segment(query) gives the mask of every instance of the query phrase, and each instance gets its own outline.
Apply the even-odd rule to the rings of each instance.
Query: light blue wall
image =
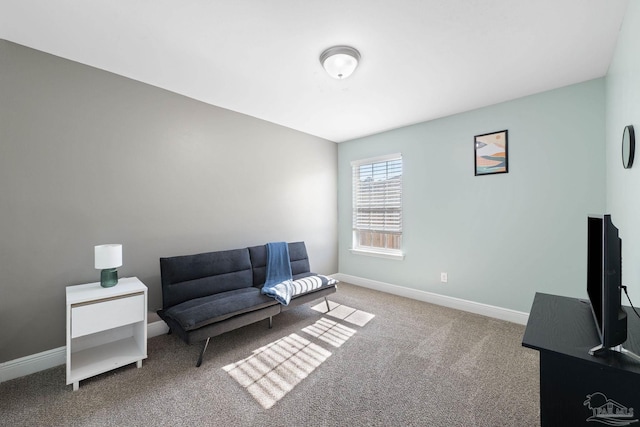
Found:
[[[586,296],[586,215],[604,211],[605,205],[605,80],[599,79],[461,114],[342,143],[338,146],[339,266],[340,273],[516,310],[528,312],[536,291],[575,296]],[[404,249],[406,256],[402,262],[351,254],[351,161],[401,151],[404,161]],[[509,174],[474,177],[473,136],[503,129],[509,129]],[[448,284],[440,283],[440,272],[448,272]]]
[[[624,127],[630,124],[634,125],[637,145],[640,137],[640,2],[630,2],[618,40],[613,60],[606,79],[606,124],[607,158],[607,208],[611,213],[614,224],[619,228],[622,241],[623,265],[623,283],[629,285],[629,290],[632,300],[636,305],[640,299],[640,146],[636,147],[635,165],[630,169],[624,170],[621,164],[621,140]]]

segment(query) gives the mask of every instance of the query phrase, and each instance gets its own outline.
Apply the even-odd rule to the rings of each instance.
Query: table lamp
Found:
[[[101,279],[100,283],[102,287],[110,287],[115,286],[118,282],[118,274],[116,268],[122,266],[122,244],[107,244],[103,245],[94,246],[95,254],[95,269],[101,269]]]

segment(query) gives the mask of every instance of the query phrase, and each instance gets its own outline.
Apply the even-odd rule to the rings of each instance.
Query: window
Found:
[[[403,167],[401,153],[382,157],[357,161],[352,162],[353,184],[353,251],[392,257],[402,257],[402,171]]]

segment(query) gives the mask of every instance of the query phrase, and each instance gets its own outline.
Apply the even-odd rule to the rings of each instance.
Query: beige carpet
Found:
[[[161,336],[148,340],[148,356],[140,370],[134,364],[81,382],[79,392],[65,385],[65,372],[62,366],[0,384],[0,425],[17,426],[328,426],[539,426],[539,380],[538,353],[521,347],[523,326],[428,304],[341,283],[337,293],[329,297],[333,308],[328,314],[323,301],[293,309],[275,317],[273,329],[269,330],[265,321],[213,338],[200,368],[194,367],[201,346],[187,346],[175,336]]]

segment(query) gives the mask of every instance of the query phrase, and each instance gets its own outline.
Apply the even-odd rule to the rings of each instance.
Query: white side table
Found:
[[[67,385],[73,384],[73,390],[79,390],[79,381],[131,363],[136,362],[139,369],[142,365],[142,360],[147,357],[147,287],[136,277],[131,278],[121,278],[116,286],[108,288],[101,287],[100,282],[66,287],[66,309],[67,313],[66,340],[66,371]]]

